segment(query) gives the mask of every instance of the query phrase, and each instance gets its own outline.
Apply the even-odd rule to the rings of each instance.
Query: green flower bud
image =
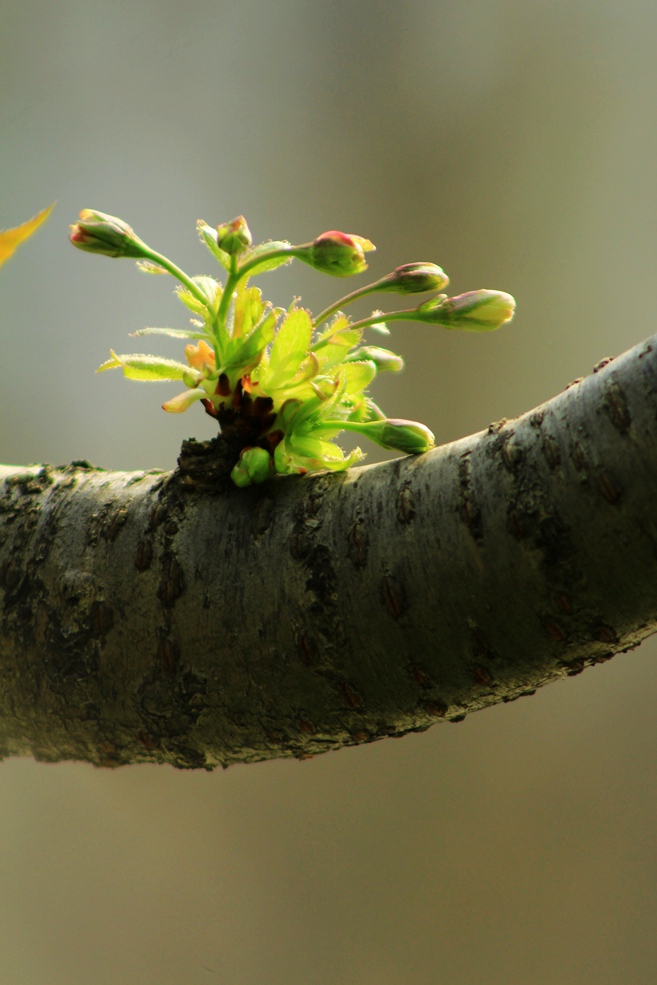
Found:
[[[358,425],[350,429],[356,430],[385,449],[402,451],[407,454],[422,454],[435,446],[435,437],[431,431],[421,423],[402,419],[387,419],[382,421],[376,421]]]
[[[243,450],[239,460],[231,472],[231,478],[238,487],[244,487],[254,484],[262,483],[274,473],[274,466],[269,452],[259,447],[250,447]]]
[[[292,249],[293,255],[320,271],[334,276],[345,277],[360,273],[368,268],[364,253],[377,249],[370,241],[362,237],[333,230],[321,234],[310,244]]]
[[[449,279],[440,266],[427,262],[416,262],[400,266],[378,282],[376,286],[378,291],[388,291],[401,294],[410,294],[431,291],[441,291],[448,285]]]
[[[446,328],[469,331],[490,331],[498,328],[513,317],[515,309],[515,299],[507,293],[483,289],[440,300],[432,299],[422,304],[417,308],[416,317],[420,320],[440,325]]]
[[[402,370],[404,366],[403,358],[389,350],[375,346],[364,346],[353,350],[344,358],[343,363],[367,361],[373,362],[376,366],[378,372],[398,372]]]
[[[229,223],[222,224],[217,227],[217,246],[226,253],[232,256],[242,253],[252,245],[252,236],[244,216],[239,215]]]
[[[129,225],[119,218],[89,209],[83,209],[79,215],[79,221],[71,227],[70,240],[73,245],[80,249],[113,257],[142,258],[149,249]]]

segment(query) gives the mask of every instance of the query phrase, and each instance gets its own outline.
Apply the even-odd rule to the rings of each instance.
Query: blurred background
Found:
[[[84,206],[122,216],[145,240],[193,274],[216,272],[193,227],[200,216],[213,225],[244,212],[257,241],[272,237],[304,242],[330,227],[366,235],[378,245],[369,270],[376,278],[404,261],[435,260],[451,275],[453,293],[483,287],[509,291],[519,301],[516,321],[492,336],[452,335],[408,322],[395,326],[390,345],[406,357],[406,372],[379,382],[375,396],[390,415],[420,419],[446,442],[528,409],[654,331],[654,287],[657,253],[656,5],[645,0],[483,0],[325,1],[283,0],[3,0],[0,4],[0,227],[16,225],[57,199],[50,221],[1,269],[0,461],[20,463],[83,459],[113,469],[173,468],[182,437],[211,437],[213,423],[196,407],[178,418],[159,409],[176,385],[137,384],[94,370],[109,352],[143,349],[128,333],[145,325],[186,325],[169,279],[142,276],[131,263],[79,253],[67,244],[68,226]],[[272,762],[206,775],[148,766],[101,772],[81,764],[44,765],[15,759],[0,765],[0,981],[5,985],[431,985],[442,981],[471,985],[653,985],[657,971],[655,643],[517,702],[417,735],[299,762]],[[317,312],[345,285],[295,264],[258,281],[275,303],[286,304],[295,293]],[[147,349],[180,358],[180,342],[155,340]]]

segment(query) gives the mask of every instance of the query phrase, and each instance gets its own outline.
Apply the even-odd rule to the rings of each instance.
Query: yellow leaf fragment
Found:
[[[10,258],[17,247],[34,233],[39,226],[47,219],[54,207],[55,203],[38,213],[36,216],[16,227],[0,231],[0,265]]]

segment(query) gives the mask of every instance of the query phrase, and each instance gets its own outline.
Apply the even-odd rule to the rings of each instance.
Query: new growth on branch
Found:
[[[263,300],[261,289],[249,285],[249,279],[298,259],[321,272],[344,278],[367,270],[366,254],[376,248],[364,237],[337,231],[324,232],[311,242],[297,247],[285,241],[268,241],[252,247],[251,234],[243,215],[214,229],[200,219],[197,224],[198,236],[226,271],[225,284],[209,276],[190,276],[142,241],[125,221],[87,208],[71,228],[70,241],[80,249],[109,256],[134,258],[142,272],[171,275],[179,281],[176,294],[193,315],[190,329],[143,327],[134,335],[162,335],[189,340],[185,348],[186,363],[143,353],[112,355],[97,371],[121,368],[127,378],[145,381],[181,381],[186,389],[163,404],[164,410],[178,414],[199,401],[223,432],[236,440],[241,453],[230,475],[238,487],[263,482],[272,475],[346,469],[364,457],[359,447],[346,455],[333,439],[344,430],[359,433],[382,447],[410,454],[424,453],[435,445],[434,435],[423,423],[387,417],[366,393],[378,372],[402,370],[403,359],[388,349],[361,343],[366,328],[388,335],[388,321],[413,320],[465,331],[490,331],[512,319],[516,301],[507,293],[482,289],[451,297],[441,292],[450,281],[438,265],[426,262],[406,263],[380,279],[339,299],[315,317],[294,299],[287,311]],[[433,292],[433,296],[415,307],[389,312],[375,311],[368,317],[353,322],[341,311],[351,302],[375,293],[415,294]]]

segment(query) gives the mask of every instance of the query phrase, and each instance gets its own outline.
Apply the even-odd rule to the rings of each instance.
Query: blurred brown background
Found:
[[[524,411],[655,330],[657,123],[657,6],[644,0],[501,0],[376,2],[280,0],[4,0],[0,5],[0,226],[13,226],[57,198],[57,209],[46,226],[1,271],[0,461],[11,462],[90,460],[111,468],[173,467],[181,438],[210,436],[212,425],[196,407],[178,419],[159,410],[171,389],[92,374],[108,353],[140,347],[127,334],[140,326],[186,323],[168,280],[142,277],[131,264],[79,254],[66,243],[67,226],[84,206],[115,213],[192,273],[214,272],[193,228],[199,215],[213,224],[245,212],[255,236],[307,241],[327,227],[359,232],[379,245],[370,270],[377,277],[403,261],[436,260],[451,274],[454,293],[480,287],[508,290],[518,298],[518,318],[495,336],[452,336],[408,323],[395,328],[392,344],[408,360],[405,375],[382,381],[376,394],[389,413],[424,420],[444,442]],[[80,764],[42,765],[16,759],[0,765],[0,983],[7,985],[431,985],[649,985],[657,976],[655,643],[523,700],[426,733],[302,762],[273,762],[208,775],[145,767],[100,772]],[[317,311],[342,285],[295,265],[260,282],[278,304],[298,292]],[[159,351],[178,357],[179,343],[162,341]]]

